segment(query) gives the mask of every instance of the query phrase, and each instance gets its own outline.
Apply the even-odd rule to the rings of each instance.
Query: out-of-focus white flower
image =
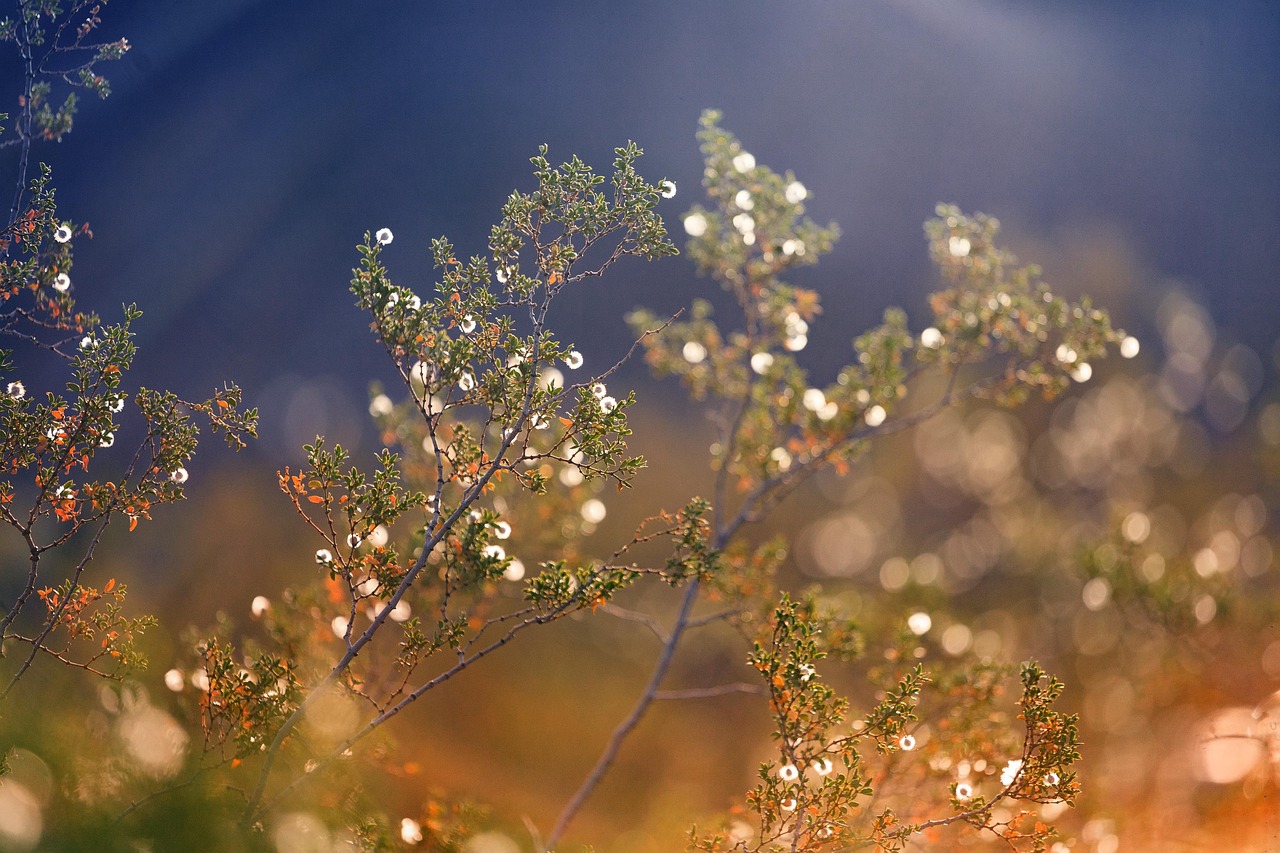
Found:
[[[767,352],[757,352],[752,355],[750,361],[751,367],[754,372],[759,375],[763,375],[772,365],[774,360],[773,356]]]
[[[739,172],[746,172],[755,168],[756,164],[755,158],[750,152],[743,151],[735,156],[732,161],[734,168]]]
[[[864,415],[864,420],[868,426],[875,427],[879,426],[885,421],[887,414],[885,409],[881,406],[877,404],[869,408]]]
[[[683,223],[684,228],[687,234],[692,237],[699,237],[706,233],[708,225],[707,221],[703,215],[699,213],[692,213],[684,218]]]
[[[928,327],[921,332],[920,337],[920,342],[923,347],[930,349],[935,349],[941,346],[944,339],[942,333],[936,327]]]
[[[513,558],[503,573],[503,579],[514,582],[523,579],[526,571],[524,564],[517,558]]]
[[[507,539],[511,535],[512,529],[510,524],[504,520],[499,520],[494,527],[494,534],[497,539]]]
[[[333,562],[333,556],[329,550],[321,548],[315,552],[315,560],[318,565],[327,565]]]
[[[784,195],[789,204],[797,204],[805,200],[808,196],[807,188],[800,181],[793,181],[786,186],[784,191]]]
[[[971,248],[971,243],[967,238],[958,236],[953,236],[949,239],[948,246],[949,253],[954,257],[958,258],[967,256],[970,252]]]
[[[407,817],[402,819],[400,833],[402,840],[407,844],[416,844],[422,841],[424,837],[420,825],[416,820]]]
[[[1000,781],[1003,786],[1007,787],[1013,784],[1020,773],[1024,763],[1022,759],[1013,759],[1008,762],[1002,770]]]
[[[255,617],[260,617],[270,610],[272,605],[269,599],[263,595],[258,595],[251,601],[251,614]]]
[[[595,498],[591,498],[584,502],[581,508],[580,513],[584,521],[593,524],[598,524],[604,520],[607,515],[607,508],[603,502]]]
[[[385,246],[390,244],[394,238],[392,231],[388,228],[381,228],[376,233],[376,241],[378,245]]]
[[[370,415],[375,417],[388,415],[393,411],[394,405],[391,399],[385,394],[381,393],[372,398],[368,410]]]
[[[331,622],[331,630],[336,637],[340,639],[345,639],[350,623],[347,617],[339,615],[334,617]]]
[[[173,692],[181,692],[185,684],[185,680],[182,672],[175,668],[166,672],[164,676],[164,682],[166,687]]]
[[[1092,377],[1092,369],[1090,364],[1086,362],[1081,362],[1071,371],[1071,375],[1074,380],[1079,383],[1087,382]]]
[[[506,556],[505,550],[501,545],[492,544],[485,547],[482,553],[486,556],[499,561],[505,560]]]
[[[1129,359],[1137,356],[1140,350],[1140,342],[1136,337],[1130,336],[1126,336],[1121,342],[1119,346],[1120,355],[1124,358]]]
[[[754,201],[749,190],[743,189],[736,194],[734,200],[734,204],[743,211],[748,211],[754,209]]]
[[[707,351],[704,345],[696,341],[688,341],[683,345],[682,354],[685,360],[691,364],[698,364],[706,359]]]
[[[813,761],[812,766],[817,775],[822,776],[830,774],[833,769],[833,764],[830,758],[823,757],[820,761]]]

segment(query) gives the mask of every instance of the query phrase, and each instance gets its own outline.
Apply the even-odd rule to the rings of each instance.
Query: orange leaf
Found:
[[[317,495],[312,495],[308,497],[308,501],[315,504],[322,503],[324,502],[324,497]]]
[[[104,587],[104,592],[111,592],[115,588],[116,584],[116,580],[114,578],[110,578]]]
[[[136,528],[138,521],[137,517],[131,517],[130,521],[129,530],[132,531]]]
[[[220,407],[224,409],[230,408],[230,404],[226,401],[218,398],[217,402]]]

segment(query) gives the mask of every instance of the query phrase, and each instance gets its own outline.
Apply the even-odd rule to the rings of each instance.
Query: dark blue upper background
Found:
[[[919,227],[939,199],[999,215],[1016,247],[1079,244],[1076,267],[1099,246],[1137,268],[1138,292],[1114,301],[1118,322],[1142,333],[1161,291],[1174,279],[1203,299],[1225,333],[1269,355],[1280,321],[1280,4],[1269,2],[1127,3],[990,0],[877,0],[829,2],[309,2],[116,0],[103,12],[108,36],[127,35],[135,48],[106,69],[116,93],[104,103],[85,101],[76,130],[60,145],[37,148],[36,157],[53,162],[63,215],[91,223],[98,237],[77,247],[76,283],[81,301],[113,319],[122,300],[141,304],[139,379],[193,395],[232,377],[263,407],[272,454],[306,432],[358,429],[366,380],[390,371],[345,289],[362,232],[387,225],[397,238],[384,256],[399,284],[429,289],[428,240],[447,233],[463,254],[479,253],[498,207],[512,188],[530,186],[528,159],[540,142],[605,169],[615,147],[632,138],[646,149],[645,174],[676,179],[681,191],[663,210],[681,240],[679,215],[700,197],[696,121],[701,109],[715,106],[762,164],[793,169],[812,191],[811,216],[840,223],[845,234],[833,255],[799,282],[821,290],[827,311],[805,355],[815,367],[846,357],[848,340],[895,302],[919,320],[933,279]],[[673,310],[707,288],[684,258],[655,264],[627,263],[612,277],[571,294],[559,311],[559,328],[599,364],[625,351],[623,312],[638,304]],[[1083,273],[1047,250],[1046,277],[1068,289]],[[4,71],[5,100],[15,98],[17,74]]]

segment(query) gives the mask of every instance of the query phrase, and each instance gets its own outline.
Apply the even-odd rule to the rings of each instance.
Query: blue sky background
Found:
[[[664,212],[680,238],[679,216],[700,197],[696,123],[702,109],[713,106],[761,162],[794,172],[812,190],[811,216],[840,223],[845,235],[832,256],[798,282],[821,291],[827,311],[805,355],[816,369],[831,368],[848,354],[848,341],[892,303],[905,306],[919,327],[933,278],[919,226],[940,199],[1000,216],[1014,249],[1045,265],[1047,279],[1066,290],[1095,289],[1125,327],[1144,334],[1163,292],[1178,286],[1205,302],[1224,336],[1248,343],[1269,360],[1280,324],[1280,5],[1268,2],[1033,2],[1006,0],[867,0],[860,2],[439,3],[116,0],[104,12],[107,34],[128,36],[135,48],[107,70],[116,92],[107,102],[85,102],[77,129],[60,145],[36,149],[53,164],[63,214],[92,223],[97,239],[76,248],[80,300],[110,317],[126,299],[141,305],[139,380],[190,394],[233,377],[264,410],[267,454],[274,456],[314,432],[360,433],[366,383],[392,374],[345,289],[362,232],[387,225],[397,236],[385,257],[398,283],[429,290],[428,241],[446,233],[463,253],[480,252],[499,205],[513,187],[530,186],[528,159],[539,143],[605,168],[615,147],[632,138],[646,149],[645,173],[676,180],[681,190]],[[636,261],[564,300],[558,324],[595,363],[612,362],[628,345],[622,314],[639,304],[672,311],[710,290],[684,258],[648,265]]]

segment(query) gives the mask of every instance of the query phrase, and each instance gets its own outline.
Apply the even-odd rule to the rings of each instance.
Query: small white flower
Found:
[[[363,538],[360,534],[352,532],[354,533],[349,534],[346,541],[349,546],[353,548],[358,547],[361,543]]]
[[[494,527],[494,536],[499,539],[507,539],[511,535],[512,529],[509,523],[504,520],[501,520],[496,523]]]
[[[1136,337],[1128,336],[1121,341],[1119,348],[1120,355],[1124,358],[1129,359],[1137,356],[1140,350],[1140,342]]]
[[[806,663],[799,666],[800,674],[801,672],[800,680],[803,682],[808,682],[816,672],[816,668],[811,664]]]
[[[524,564],[517,558],[513,558],[510,563],[503,572],[503,579],[514,582],[523,579],[526,570]]]
[[[751,211],[754,207],[754,201],[749,190],[743,189],[736,194],[734,200],[734,205],[744,211]]]
[[[812,763],[812,767],[818,776],[824,776],[830,774],[833,769],[833,762],[828,758],[825,757],[819,761],[815,761]]]
[[[388,295],[386,304],[388,308],[393,308],[398,305],[400,298],[399,291],[393,290]]]
[[[333,561],[333,557],[331,552],[326,549],[322,548],[315,551],[315,560],[317,564],[324,565],[330,565]]]
[[[459,327],[464,334],[469,334],[475,330],[477,324],[471,314],[466,314],[459,323]]]
[[[255,617],[260,617],[271,609],[271,602],[266,596],[258,595],[251,601],[251,614]]]
[[[501,284],[505,284],[509,278],[509,272],[504,268],[498,268],[495,272],[495,280]]]
[[[773,448],[769,458],[775,463],[780,471],[787,471],[791,466],[793,460],[789,451],[782,447]]]
[[[564,361],[567,367],[572,370],[576,370],[582,366],[584,362],[584,357],[578,350],[572,350],[565,356]]]
[[[55,497],[60,500],[67,500],[75,497],[74,487],[70,483],[59,486],[55,493]]]
[[[898,741],[898,747],[904,751],[912,751],[916,746],[916,741],[915,737],[909,734],[907,734],[900,737]]]
[[[797,204],[805,200],[808,196],[807,188],[800,181],[793,181],[786,186],[784,191],[784,195],[789,204]]]
[[[66,225],[61,225],[54,231],[54,238],[57,243],[68,243],[72,237],[73,231]]]
[[[415,294],[411,294],[409,298],[409,302],[408,304],[411,311],[418,311],[421,307],[421,302],[420,297]]]
[[[464,371],[459,377],[457,384],[460,390],[467,393],[475,387],[475,379],[473,374],[469,371]]]
[[[613,412],[617,407],[617,402],[615,398],[611,396],[601,397],[599,403],[602,411],[607,414]]]
[[[970,253],[971,245],[970,241],[966,238],[958,236],[953,236],[949,239],[948,246],[949,253],[954,257],[959,258],[967,256]]]
[[[802,396],[802,404],[805,409],[815,413],[821,410],[827,403],[823,390],[811,388],[805,391]]]
[[[122,396],[115,399],[111,405],[112,411],[118,413],[123,410],[125,403],[125,398]]]
[[[591,394],[598,399],[602,399],[607,396],[607,387],[602,383],[594,383],[591,387]]]
[[[754,372],[759,375],[763,375],[772,365],[774,361],[773,356],[767,352],[757,352],[752,355],[750,361],[751,367]]]
[[[71,280],[68,274],[64,273],[59,273],[54,277],[53,288],[57,291],[63,293],[67,292],[71,285]]]
[[[380,548],[386,545],[389,540],[389,530],[383,525],[377,525],[368,535],[368,540],[373,547]]]
[[[816,413],[819,420],[826,422],[832,420],[839,412],[839,406],[833,401],[827,401],[825,405]]]
[[[789,763],[779,767],[778,774],[781,779],[788,782],[794,781],[799,778],[799,772],[797,768],[794,764]]]
[[[390,244],[394,238],[392,231],[388,228],[382,228],[377,231],[376,236],[376,241],[378,245],[385,246]]]
[[[1073,364],[1077,359],[1077,353],[1065,344],[1060,344],[1055,351],[1055,358],[1060,362],[1064,364]]]
[[[1022,759],[1013,759],[1008,762],[1002,770],[1000,781],[1003,786],[1007,787],[1013,784],[1020,773],[1024,763]]]
[[[698,364],[705,360],[707,353],[705,346],[698,342],[694,341],[689,341],[684,344],[682,350],[682,354],[685,360],[691,364]]]
[[[955,790],[955,796],[957,800],[966,801],[972,799],[974,792],[973,787],[967,783],[961,782],[956,785]]]
[[[756,164],[756,160],[752,154],[744,151],[736,155],[732,161],[735,168],[738,172],[746,172],[755,168]]]
[[[703,215],[699,213],[692,213],[684,218],[683,223],[686,233],[692,237],[699,237],[706,233],[708,225],[707,221]]]
[[[802,334],[786,337],[783,343],[784,348],[790,352],[797,352],[803,350],[807,345],[808,339],[807,335]]]
[[[668,199],[672,198],[676,195],[677,189],[676,185],[673,181],[667,180],[663,180],[660,185],[661,190],[660,193],[663,197]]]
[[[86,335],[79,343],[80,350],[85,351],[89,351],[97,348],[98,342],[92,336]]]
[[[798,239],[786,239],[782,245],[782,250],[785,255],[790,256],[803,256],[806,251],[806,247],[803,241]]]
[[[930,349],[935,349],[941,346],[944,339],[942,334],[936,327],[928,327],[921,332],[920,337],[921,346]]]
[[[1052,771],[1044,776],[1044,784],[1049,787],[1056,787],[1060,782],[1060,778],[1057,773]]]
[[[7,386],[7,394],[14,399],[22,399],[26,393],[25,385],[20,381],[9,382]]]
[[[115,437],[114,432],[107,432],[99,441],[98,446],[101,448],[109,448],[114,445]]]
[[[49,440],[59,442],[67,435],[63,429],[56,427],[51,427],[44,433]]]
[[[781,801],[779,804],[780,809],[785,812],[789,812],[794,811],[797,806],[796,798],[790,797]]]
[[[749,246],[754,245],[756,241],[756,236],[753,231],[742,234],[742,240],[745,246]]]
[[[505,550],[501,545],[492,544],[485,547],[482,553],[486,556],[499,561],[505,560],[506,556]]]
[[[753,232],[755,225],[755,221],[753,217],[746,213],[739,213],[733,217],[732,222],[735,228],[742,234]]]
[[[171,481],[177,484],[185,483],[188,479],[188,471],[183,467],[179,467],[169,474]]]
[[[416,820],[407,817],[402,819],[400,833],[402,840],[407,844],[416,844],[422,841],[424,837],[420,825]]]

